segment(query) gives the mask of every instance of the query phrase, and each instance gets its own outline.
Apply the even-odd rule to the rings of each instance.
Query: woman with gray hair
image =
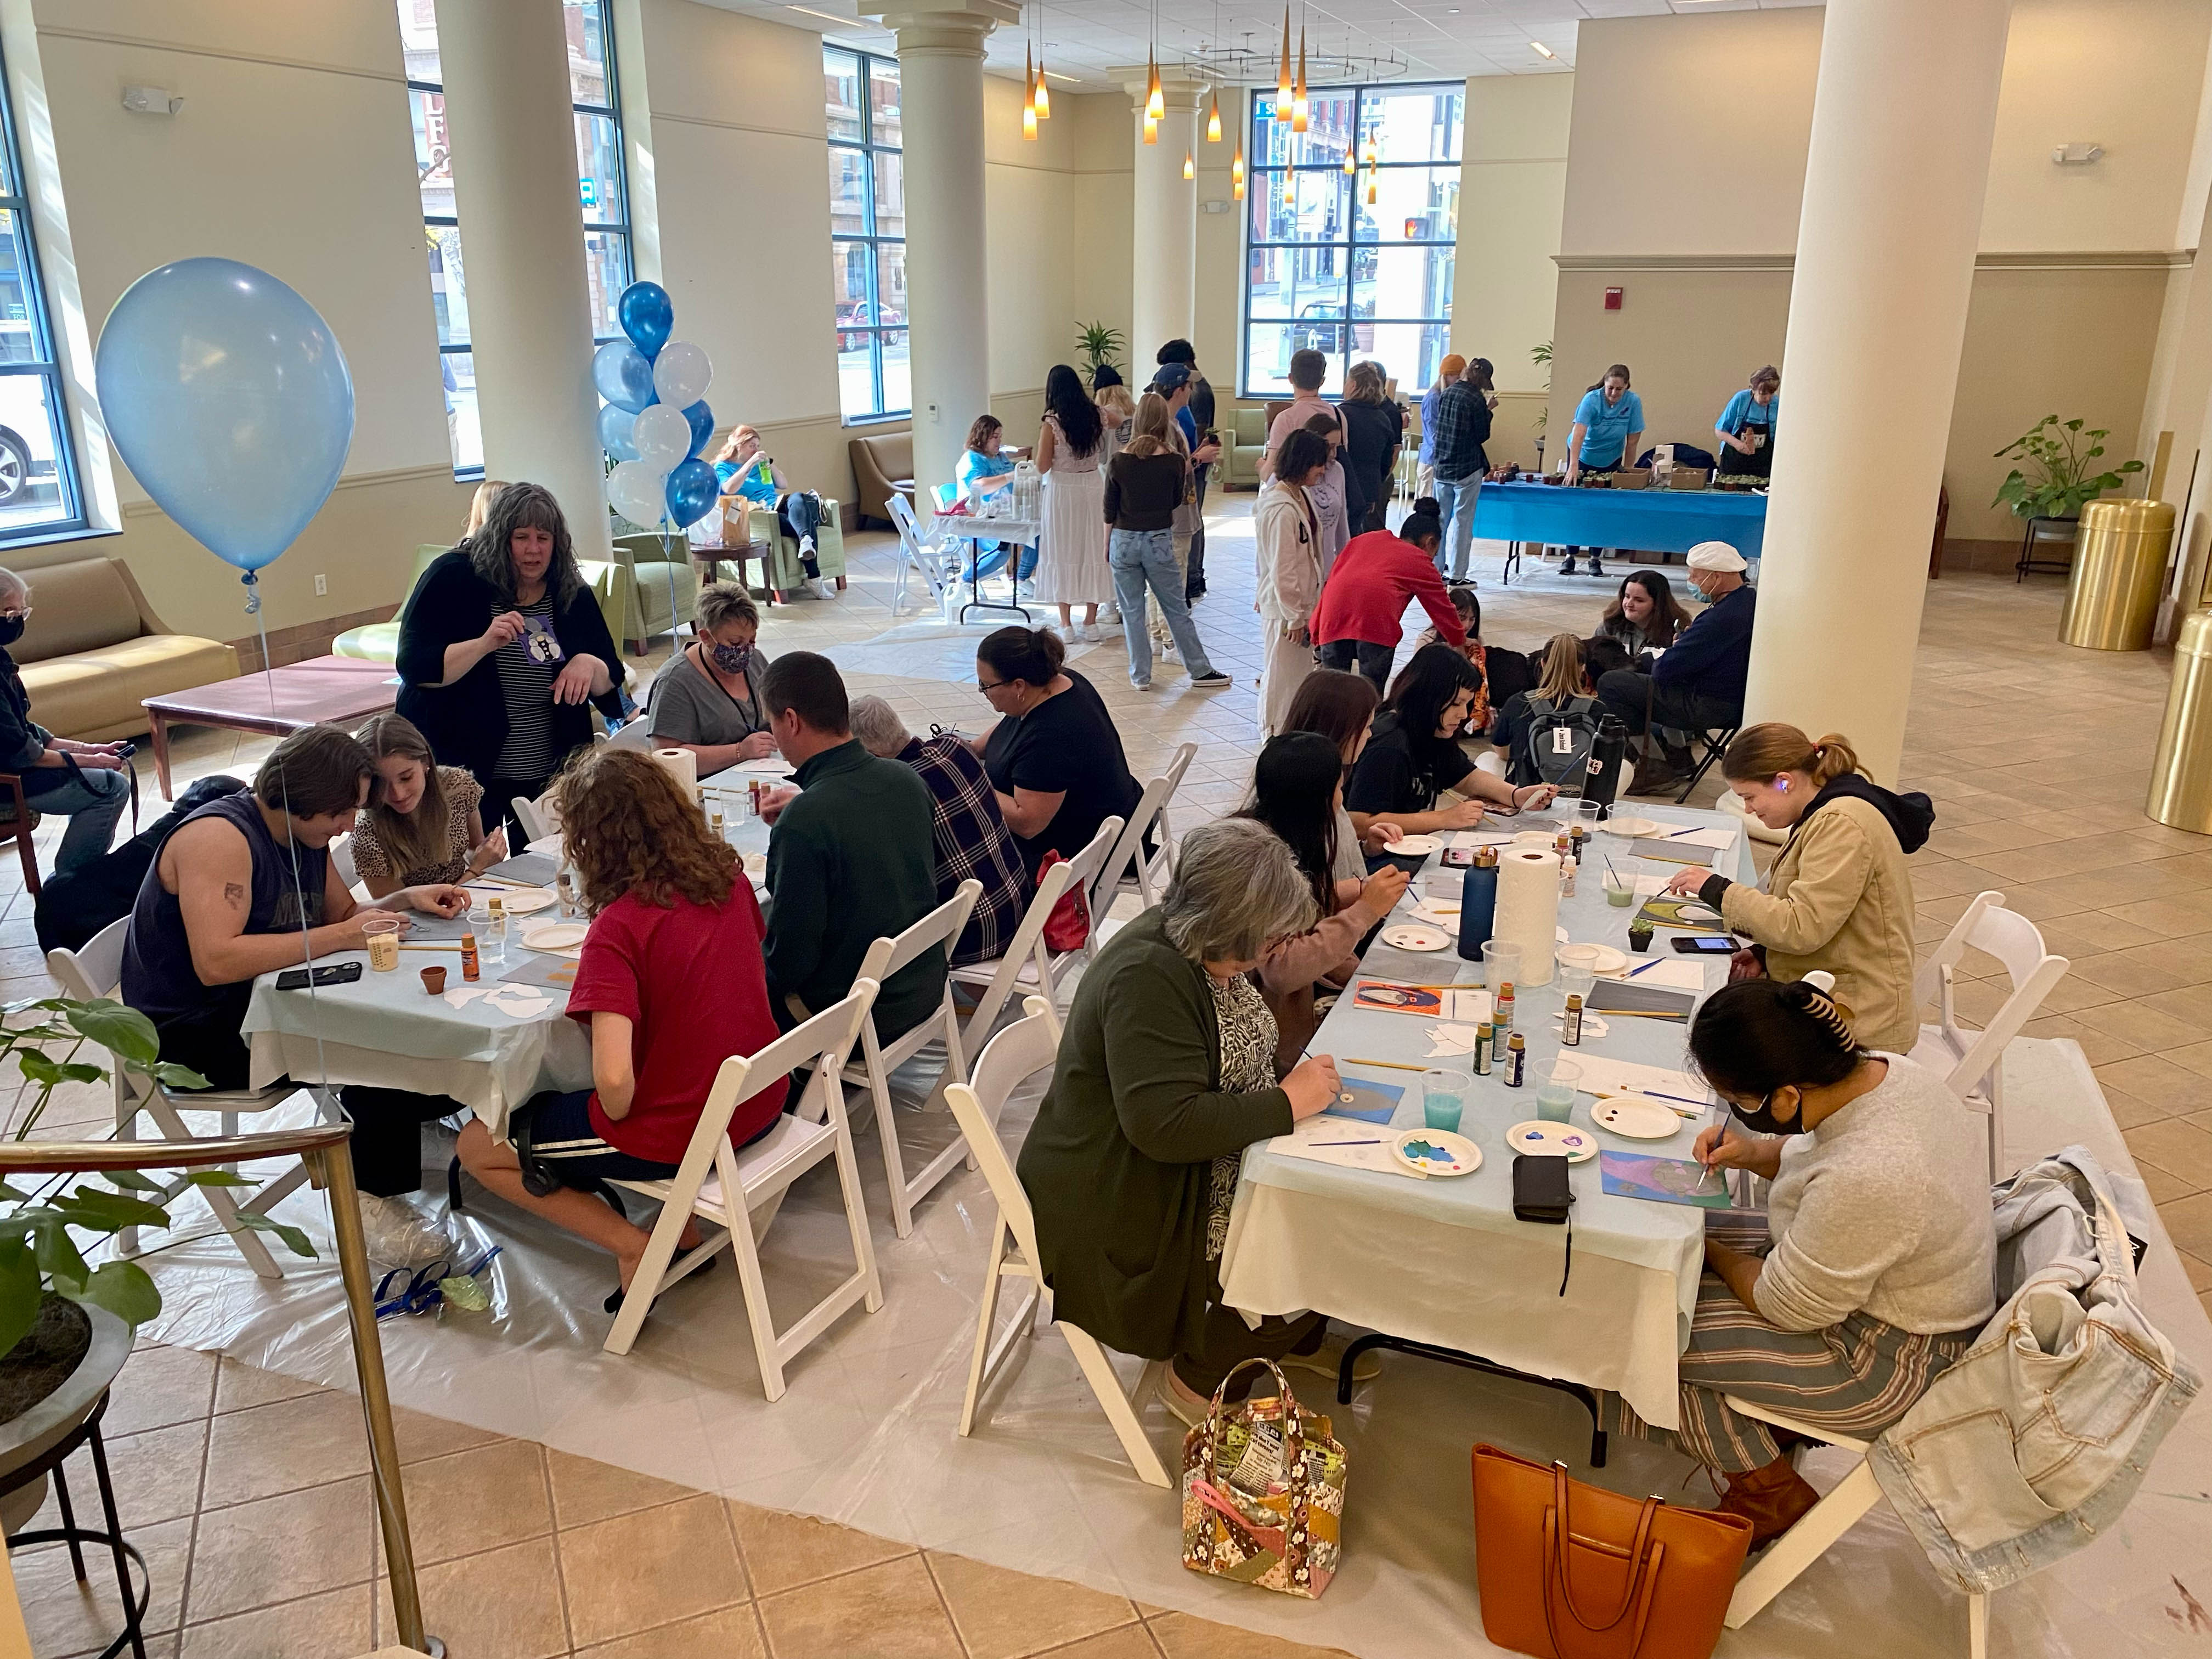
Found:
[[[510,843],[520,848],[526,836],[511,803],[540,796],[569,751],[592,739],[586,702],[596,702],[611,722],[622,719],[617,652],[595,597],[582,580],[564,516],[552,494],[541,485],[520,482],[502,489],[490,505],[482,528],[432,563],[419,580],[402,621],[396,666],[403,681],[396,708],[428,738],[439,763],[467,768],[511,825]]]
[[[647,720],[656,746],[690,748],[697,757],[696,774],[702,778],[742,762],[761,760],[775,752],[775,742],[758,691],[771,659],[756,647],[760,615],[750,596],[739,583],[715,581],[699,592],[696,614],[696,638],[676,653],[656,677],[647,696]]]
[[[1172,1361],[1163,1397],[1185,1422],[1197,1422],[1222,1378],[1239,1360],[1262,1356],[1330,1370],[1322,1316],[1263,1320],[1256,1330],[1220,1301],[1219,1264],[1243,1149],[1324,1109],[1340,1091],[1337,1070],[1327,1054],[1307,1059],[1277,1080],[1275,1022],[1250,975],[1274,944],[1311,928],[1317,913],[1312,887],[1287,846],[1264,824],[1230,818],[1188,832],[1163,903],[1121,927],[1081,977],[1052,1083],[1019,1155],[1018,1170],[1034,1206],[1042,1272],[1054,1290],[1054,1314],[1118,1351]]]
[[[30,700],[9,649],[21,639],[33,610],[27,582],[11,570],[0,569],[0,771],[17,775],[27,811],[66,817],[70,820],[56,857],[56,872],[70,871],[107,853],[115,823],[131,799],[132,767],[127,745],[112,743],[95,744],[57,737],[31,718]]]

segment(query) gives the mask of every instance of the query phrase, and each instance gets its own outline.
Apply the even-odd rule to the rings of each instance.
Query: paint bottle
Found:
[[[1457,945],[1458,953],[1463,960],[1480,961],[1482,946],[1492,935],[1499,864],[1494,848],[1479,848],[1464,874]]]
[[[1510,1031],[1514,1022],[1516,996],[1512,981],[1507,981],[1502,983],[1493,999],[1493,1024],[1497,1031],[1501,1034]]]
[[[464,932],[461,940],[462,975],[465,981],[475,981],[480,979],[481,974],[477,940],[473,931]]]
[[[1476,1036],[1473,1056],[1473,1068],[1475,1075],[1489,1075],[1492,1068],[1492,1048],[1494,1029],[1487,1021],[1476,1025]]]
[[[1510,1037],[1504,1068],[1504,1082],[1507,1087],[1518,1088],[1524,1085],[1526,1054],[1524,1038],[1517,1031]]]
[[[1565,1046],[1580,1046],[1583,1015],[1583,1000],[1579,994],[1571,994],[1567,999],[1562,1029],[1562,1042]]]
[[[1576,896],[1577,861],[1574,857],[1569,856],[1561,861],[1561,896],[1565,897]]]

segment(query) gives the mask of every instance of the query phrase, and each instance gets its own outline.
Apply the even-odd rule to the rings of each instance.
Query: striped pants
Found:
[[[1765,1406],[1808,1425],[1859,1438],[1869,1437],[1902,1417],[1939,1373],[1965,1354],[1978,1332],[1923,1334],[1905,1332],[1858,1311],[1835,1327],[1808,1333],[1781,1330],[1741,1304],[1716,1273],[1703,1274],[1688,1346],[1679,1359],[1680,1427],[1670,1431],[1647,1425],[1615,1393],[1599,1394],[1599,1423],[1607,1431],[1668,1443],[1708,1468],[1733,1474],[1765,1467],[1782,1455],[1771,1426],[1729,1409],[1724,1395]],[[1735,1248],[1762,1255],[1770,1248],[1762,1213],[1719,1211],[1708,1218],[1708,1230]]]

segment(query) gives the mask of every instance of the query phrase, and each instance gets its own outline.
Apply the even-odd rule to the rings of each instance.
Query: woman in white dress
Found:
[[[1112,599],[1113,586],[1103,507],[1104,481],[1101,467],[1108,452],[1102,416],[1073,368],[1059,364],[1048,373],[1045,391],[1046,413],[1036,453],[1042,480],[1043,512],[1041,550],[1034,594],[1036,601],[1058,606],[1062,636],[1096,641],[1098,606]],[[1080,604],[1085,611],[1080,630],[1073,628],[1071,608]]]

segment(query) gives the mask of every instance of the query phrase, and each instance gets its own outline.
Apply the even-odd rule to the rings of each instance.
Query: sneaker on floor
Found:
[[[807,586],[817,599],[833,602],[836,597],[836,591],[832,582],[827,578],[817,577],[807,579]]]
[[[1320,1348],[1310,1353],[1286,1353],[1279,1363],[1286,1368],[1302,1369],[1334,1379],[1339,1376],[1345,1351],[1349,1345],[1346,1338],[1331,1330]],[[1363,1352],[1354,1364],[1353,1376],[1356,1382],[1370,1382],[1380,1375],[1382,1367],[1379,1350],[1370,1349]]]
[[[1218,671],[1213,671],[1206,674],[1192,676],[1190,683],[1194,690],[1217,690],[1228,689],[1233,683],[1230,676]]]
[[[1212,1401],[1210,1396],[1199,1394],[1183,1382],[1171,1361],[1164,1367],[1158,1395],[1172,1414],[1188,1426],[1196,1428],[1205,1422],[1211,1410]]]
[[[1574,558],[1570,558],[1562,564],[1558,574],[1567,575],[1577,574],[1577,562]]]
[[[1139,681],[1133,678],[1130,683],[1133,690],[1141,692],[1150,692],[1153,688],[1153,684],[1150,679]]]
[[[1602,578],[1605,573],[1598,562],[1594,559],[1589,562],[1589,573],[1594,578]]]
[[[368,1256],[371,1261],[386,1267],[421,1268],[453,1254],[453,1242],[404,1198],[363,1194],[357,1195]]]
[[[1172,640],[1156,642],[1156,647],[1159,654],[1167,660],[1176,660],[1177,653]]]

